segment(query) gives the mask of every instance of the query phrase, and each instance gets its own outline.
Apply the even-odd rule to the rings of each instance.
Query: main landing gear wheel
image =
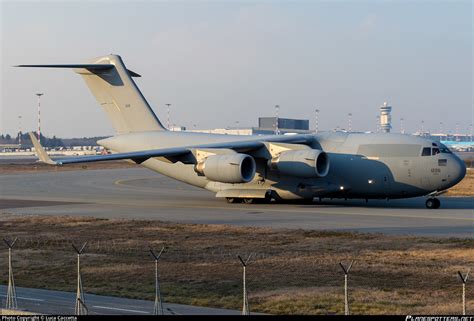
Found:
[[[242,201],[244,204],[251,204],[256,203],[256,200],[252,198],[243,198]]]
[[[440,203],[439,199],[435,198],[430,198],[428,199],[427,199],[425,204],[428,209],[438,209],[440,207]]]
[[[227,203],[239,203],[240,201],[241,200],[237,198],[227,197],[226,199]]]

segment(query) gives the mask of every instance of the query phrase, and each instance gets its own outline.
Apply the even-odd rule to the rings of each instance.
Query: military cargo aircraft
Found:
[[[96,142],[114,153],[106,155],[83,156],[52,160],[39,144],[32,132],[30,135],[41,162],[53,165],[118,160],[130,160],[152,170],[178,180],[216,193],[216,197],[225,198],[230,203],[270,202],[284,200],[308,200],[328,198],[391,199],[427,196],[426,207],[432,209],[441,207],[438,196],[462,180],[466,172],[465,164],[445,146],[441,143],[409,135],[378,133],[369,134],[360,133],[325,132],[318,134],[276,135],[260,136],[242,136],[170,131],[165,129],[132,79],[141,76],[127,68],[119,55],[110,55],[97,58],[86,64],[52,65],[19,65],[19,67],[70,68],[81,76],[110,120],[116,132],[115,136]]]

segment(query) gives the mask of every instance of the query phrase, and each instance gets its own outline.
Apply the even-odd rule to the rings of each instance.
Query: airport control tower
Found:
[[[387,102],[383,102],[385,103],[380,107],[380,127],[383,132],[388,133],[389,133],[392,127],[391,124],[391,113],[392,107],[388,106]]]

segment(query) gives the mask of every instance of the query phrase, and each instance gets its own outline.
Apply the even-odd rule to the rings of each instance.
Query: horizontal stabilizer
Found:
[[[141,77],[141,75],[134,72],[128,69],[127,70],[127,71],[131,77]]]
[[[44,68],[71,68],[75,69],[78,68],[82,68],[86,69],[90,71],[105,71],[113,69],[116,66],[112,64],[49,64],[45,65],[17,65],[13,67],[21,67]],[[127,71],[131,77],[141,77],[141,75],[137,73],[127,69]]]
[[[90,70],[109,70],[115,67],[113,64],[49,64],[45,65],[18,65],[14,67],[25,67],[44,68],[82,68]]]
[[[167,131],[164,127],[154,113],[133,79],[142,76],[131,70],[127,69],[120,56],[111,54],[111,55],[96,58],[84,62],[65,64],[20,64],[13,67],[30,68],[43,68],[57,70],[65,70],[72,71],[81,76],[92,93],[101,108],[107,115],[112,124],[112,126],[118,134],[126,134],[134,132],[153,131]]]

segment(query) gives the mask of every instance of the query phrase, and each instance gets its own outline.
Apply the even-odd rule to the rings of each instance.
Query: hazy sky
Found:
[[[112,127],[80,77],[69,70],[11,68],[17,64],[52,63],[81,63],[95,57],[112,53],[121,55],[128,68],[142,75],[136,82],[162,122],[166,122],[166,103],[172,103],[171,122],[188,127],[209,128],[232,126],[257,126],[257,116],[274,116],[274,104],[279,104],[281,117],[310,118],[310,126],[314,127],[314,109],[320,109],[320,129],[332,129],[338,126],[347,127],[347,113],[353,113],[353,130],[375,130],[378,107],[386,100],[394,107],[392,117],[395,132],[400,130],[399,119],[404,118],[404,127],[411,131],[419,130],[422,119],[426,128],[436,131],[441,120],[445,127],[454,130],[458,121],[460,130],[465,133],[473,121],[473,34],[472,27],[473,7],[471,1],[335,1],[328,2],[306,1],[250,1],[118,2],[114,1],[86,2],[38,2],[2,1],[1,5],[1,95],[0,132],[17,133],[18,115],[22,115],[23,131],[36,129],[36,92],[45,92],[42,101],[42,130],[44,134],[68,137],[113,134]]]

